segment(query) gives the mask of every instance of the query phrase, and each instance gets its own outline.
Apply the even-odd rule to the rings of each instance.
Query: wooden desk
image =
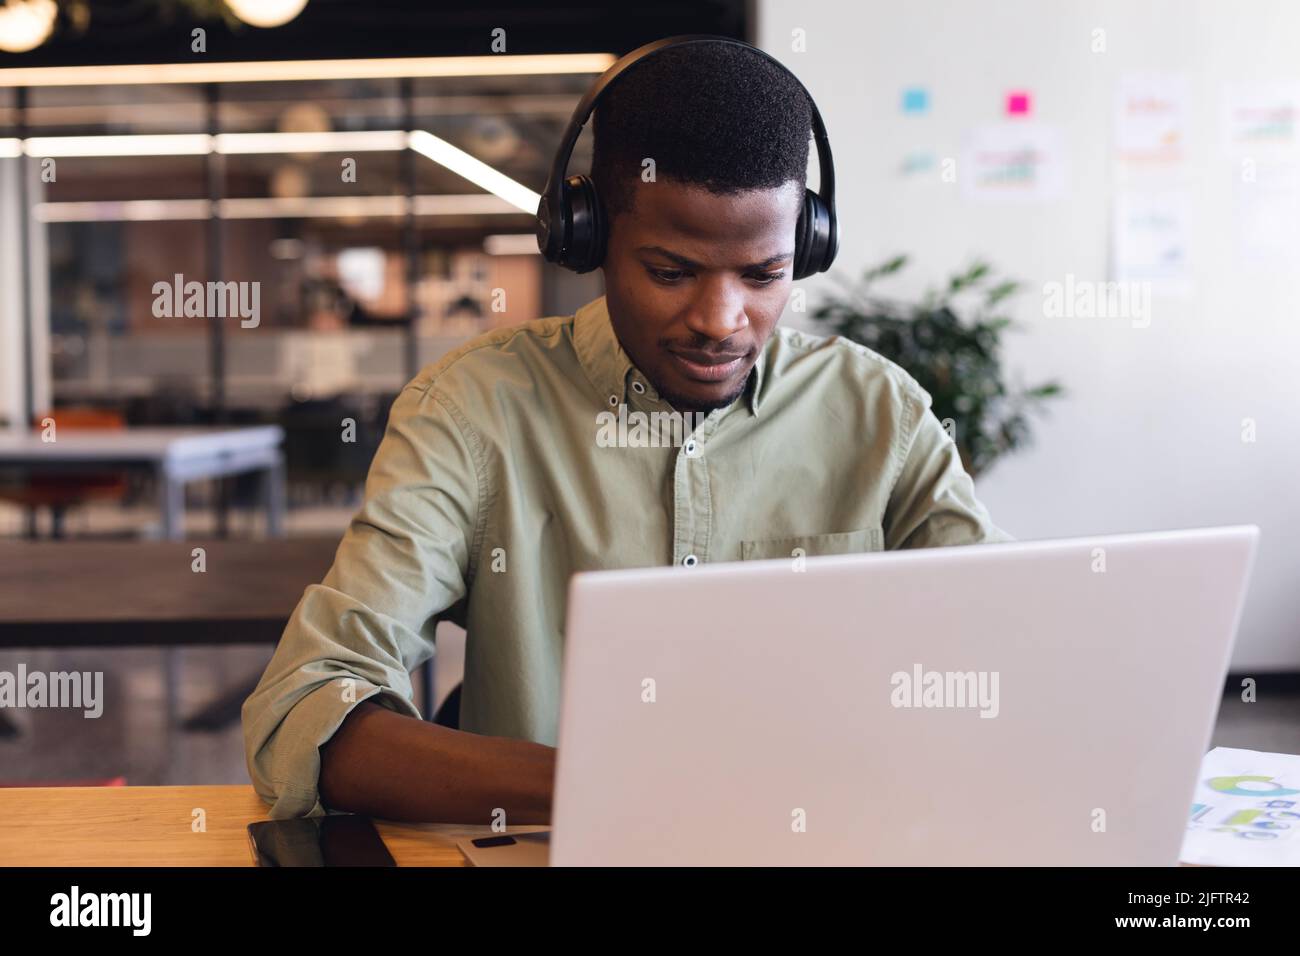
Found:
[[[248,785],[223,786],[60,788],[0,788],[0,866],[136,866],[253,867],[254,863],[246,831],[247,823],[267,819],[267,806]],[[448,824],[408,824],[376,821],[376,829],[399,867],[466,865],[454,842],[468,837],[492,835],[491,827]],[[206,832],[191,832],[192,811],[198,807],[206,812]],[[549,829],[543,826],[509,827],[510,834]]]
[[[267,806],[249,786],[211,786],[0,789],[0,866],[255,866],[245,827],[251,822],[267,819]],[[464,866],[454,841],[471,836],[491,835],[491,827],[444,824],[405,824],[376,821],[376,827],[398,866]],[[206,815],[206,832],[192,832],[193,809],[202,808]],[[512,828],[508,832],[529,832],[547,827],[528,826]]]

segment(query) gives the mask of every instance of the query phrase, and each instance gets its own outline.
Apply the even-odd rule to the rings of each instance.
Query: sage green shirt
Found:
[[[686,573],[698,563],[971,544],[1012,540],[993,523],[960,463],[957,448],[930,409],[930,397],[903,369],[856,343],[778,328],[764,349],[741,399],[685,427],[621,349],[601,297],[568,316],[547,318],[485,334],[422,370],[396,399],[366,482],[365,496],[322,583],[307,588],[260,683],[242,709],[247,759],[254,786],[278,818],[325,813],[317,795],[319,752],[357,702],[370,697],[400,713],[416,716],[410,672],[432,655],[435,623],[445,617],[468,629],[460,729],[556,744],[567,581],[576,571],[676,564]]]

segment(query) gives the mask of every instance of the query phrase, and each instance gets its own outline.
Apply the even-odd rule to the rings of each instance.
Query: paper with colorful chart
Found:
[[[1180,857],[1183,863],[1228,866],[1300,866],[1300,756],[1219,747],[1210,751],[1203,760]]]

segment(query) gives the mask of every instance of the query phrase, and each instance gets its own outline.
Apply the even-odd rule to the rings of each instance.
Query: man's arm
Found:
[[[393,820],[488,824],[499,807],[509,825],[549,823],[556,750],[533,742],[458,731],[398,714],[369,702],[360,703],[321,751],[320,796],[329,808],[357,812]]]
[[[542,818],[549,812],[550,747],[453,731],[423,722],[414,704],[410,672],[431,656],[437,617],[465,597],[483,525],[482,506],[488,495],[485,453],[461,411],[434,386],[410,384],[393,404],[384,436],[367,476],[365,501],[344,535],[328,575],[305,591],[256,690],[242,708],[249,774],[259,795],[272,804],[272,818],[322,815],[329,810],[359,810],[399,819],[488,823],[494,808],[503,806],[511,822]],[[321,801],[321,782],[327,784],[327,799]]]
[[[1013,537],[996,525],[985,507],[976,497],[973,482],[962,465],[957,447],[931,410],[931,396],[917,384],[903,392],[904,408],[900,424],[902,444],[899,449],[900,463],[886,512],[885,529],[885,549],[890,550],[1015,541]]]

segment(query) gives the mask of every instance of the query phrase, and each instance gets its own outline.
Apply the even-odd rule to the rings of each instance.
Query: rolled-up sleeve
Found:
[[[434,385],[414,381],[403,389],[391,408],[388,425],[367,476],[364,502],[342,538],[331,569],[321,583],[309,586],[295,609],[263,677],[241,709],[247,765],[256,792],[271,805],[272,819],[325,814],[319,796],[320,745],[328,741],[357,703],[370,698],[394,711],[418,718],[409,672],[431,656],[437,617],[465,596],[480,527],[484,457],[471,428],[455,404]]]
[[[931,396],[918,385],[906,390],[900,429],[901,443],[898,447],[898,474],[891,491],[884,530],[886,550],[939,547],[957,545],[1011,542],[1014,538],[995,524],[986,508],[976,497],[973,481],[962,465],[958,448],[931,410]]]

